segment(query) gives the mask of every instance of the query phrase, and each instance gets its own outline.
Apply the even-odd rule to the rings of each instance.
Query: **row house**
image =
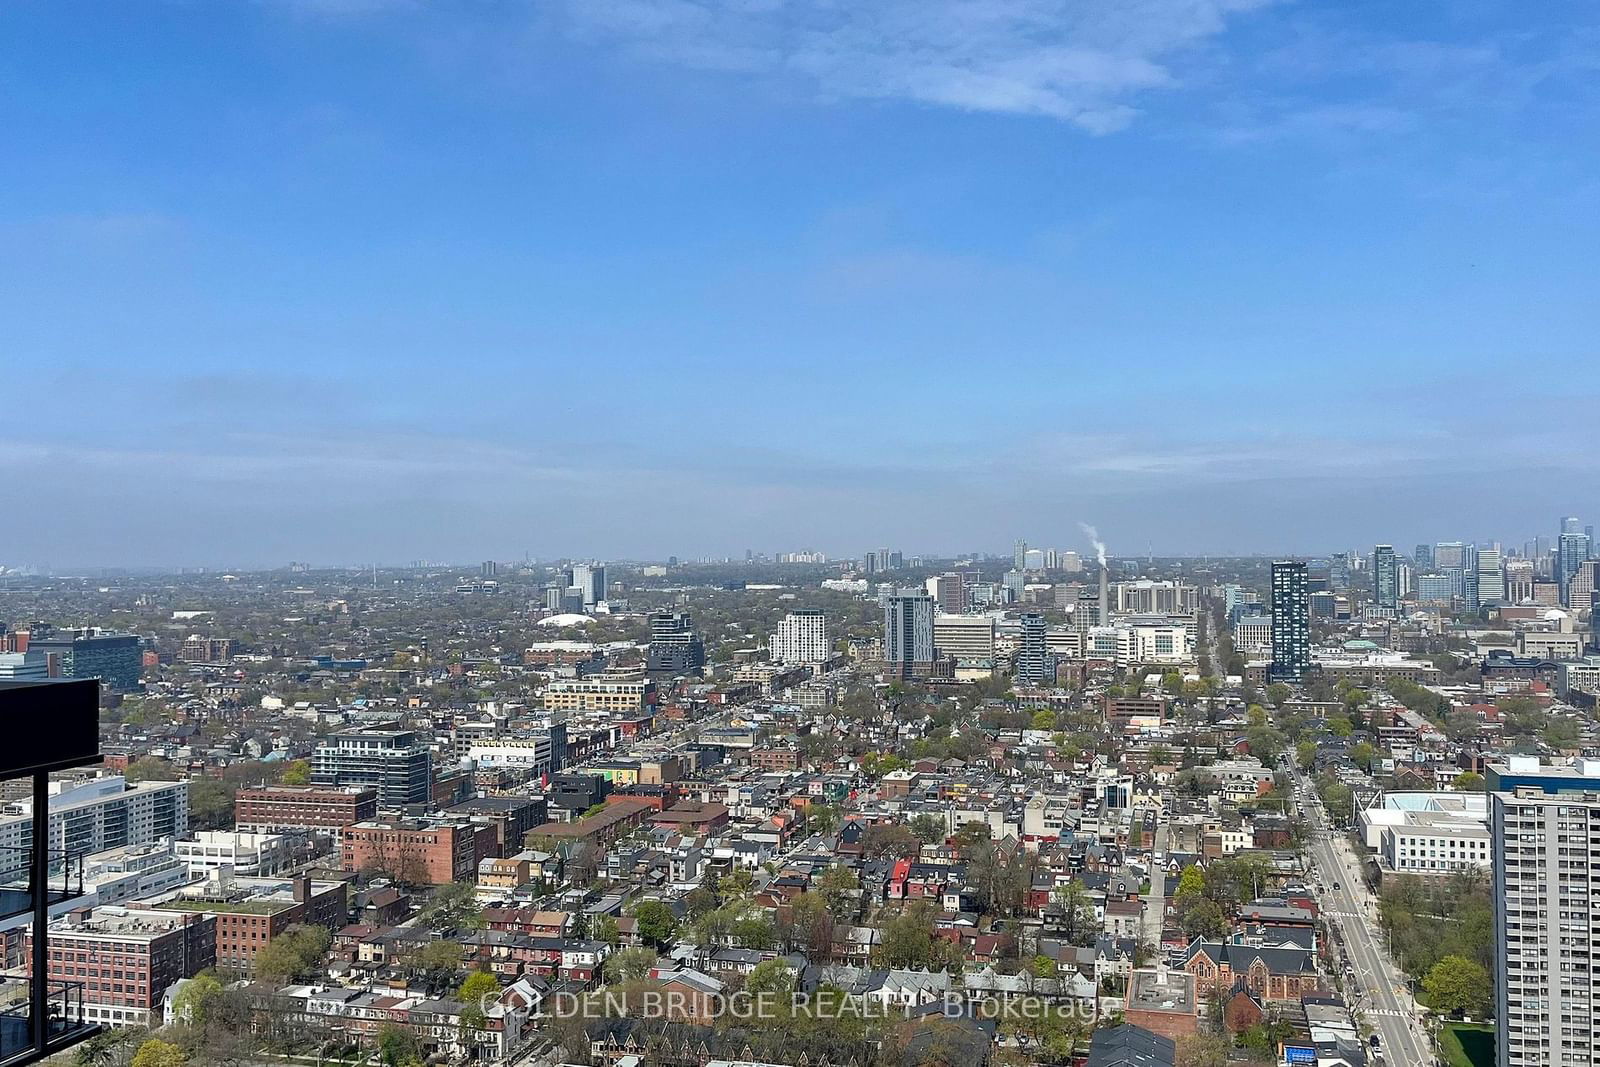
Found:
[[[484,909],[483,913],[487,929],[517,933],[538,937],[563,937],[571,933],[575,922],[574,915],[565,911],[546,910],[529,907],[493,907]]]
[[[543,979],[555,979],[561,976],[563,954],[568,943],[567,939],[559,937],[534,937],[529,935],[490,930],[473,933],[461,939],[469,959],[504,976],[534,975]]]
[[[915,862],[903,859],[896,862],[886,889],[886,900],[942,900],[947,886],[961,883],[966,869],[961,866],[949,866]]]
[[[525,1048],[538,1032],[536,1021],[548,994],[547,985],[524,978],[508,986],[493,1003],[483,1006],[483,1026],[475,1028],[467,1025],[466,1005],[457,1000],[308,985],[288,986],[257,999],[258,1010],[279,1016],[295,1027],[316,1032],[341,1031],[364,1043],[374,1043],[383,1025],[396,1024],[409,1028],[429,1050],[453,1057],[470,1057],[503,1062]]]

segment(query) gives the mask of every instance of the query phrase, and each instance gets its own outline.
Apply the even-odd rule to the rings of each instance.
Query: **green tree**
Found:
[[[478,970],[471,973],[461,984],[456,991],[455,998],[467,1004],[477,1004],[487,995],[499,996],[501,989],[498,979],[491,972]]]
[[[1339,738],[1349,738],[1354,732],[1354,725],[1348,717],[1336,714],[1328,719],[1327,724],[1329,731]]]
[[[1477,714],[1468,708],[1449,710],[1444,717],[1443,729],[1447,739],[1458,743],[1466,741],[1474,737],[1480,732],[1482,725]]]
[[[471,882],[458,882],[440,887],[431,897],[421,915],[422,924],[435,928],[447,928],[482,929],[486,925],[481,908],[476,899],[476,888]]]
[[[1229,1056],[1229,1047],[1225,1039],[1217,1035],[1196,1033],[1182,1036],[1177,1042],[1175,1065],[1179,1067],[1227,1067]]]
[[[933,909],[926,901],[916,901],[882,926],[880,943],[873,954],[873,965],[877,967],[940,970],[961,963],[960,949],[935,935]]]
[[[840,820],[838,809],[826,804],[809,804],[805,810],[807,829],[811,832],[819,834],[829,834],[838,828]]]
[[[1465,771],[1455,777],[1452,781],[1452,788],[1458,791],[1469,792],[1482,791],[1485,787],[1485,779],[1483,775],[1473,771]]]
[[[258,978],[277,981],[281,984],[309,975],[320,969],[331,941],[331,935],[322,926],[292,925],[260,949],[255,957],[254,970]]]
[[[173,1016],[197,1027],[203,1027],[206,1021],[207,1010],[224,989],[223,984],[211,973],[203,972],[186,983],[173,999]]]
[[[1226,918],[1221,907],[1217,902],[1202,896],[1191,900],[1184,906],[1181,926],[1187,936],[1204,938],[1208,940],[1220,939],[1228,929]]]
[[[765,951],[774,947],[777,941],[777,928],[771,917],[762,911],[751,911],[735,920],[732,925],[731,936],[736,943],[745,948]]]
[[[652,945],[660,946],[670,942],[678,927],[678,922],[671,909],[665,902],[658,900],[644,900],[634,910],[634,916],[637,931],[640,937]]]
[[[1500,699],[1497,704],[1507,735],[1518,737],[1535,737],[1547,726],[1549,717],[1547,713],[1535,698],[1526,696],[1508,696]]]
[[[76,1067],[126,1067],[130,1062],[138,1044],[147,1033],[142,1028],[127,1029],[103,1029],[73,1049],[73,1061]]]
[[[157,1038],[150,1038],[141,1043],[132,1060],[132,1067],[182,1067],[187,1060],[183,1050],[179,1045]]]
[[[787,1005],[796,987],[796,976],[794,970],[786,963],[779,959],[771,959],[756,965],[748,976],[746,982],[746,991],[753,995],[768,994],[776,996],[780,1004]]]
[[[1267,765],[1275,765],[1285,746],[1285,738],[1281,732],[1267,725],[1251,725],[1245,733],[1250,754]]]
[[[1231,906],[1255,896],[1268,885],[1272,872],[1271,863],[1263,853],[1246,852],[1213,861],[1207,871],[1207,896],[1225,906]]]
[[[907,825],[895,823],[874,823],[866,828],[862,836],[862,848],[870,858],[915,858],[920,851],[921,842]]]
[[[931,845],[942,841],[946,835],[946,829],[944,821],[931,813],[920,813],[910,821],[910,830],[922,845]]]
[[[1491,995],[1491,986],[1488,971],[1477,962],[1458,955],[1442,957],[1428,972],[1421,983],[1431,1008],[1448,1014],[1463,1013],[1481,1017],[1487,1010]]]
[[[1371,772],[1374,761],[1377,757],[1377,749],[1370,743],[1363,741],[1354,745],[1350,751],[1351,760],[1364,771]]]
[[[401,1067],[422,1063],[421,1045],[416,1035],[409,1027],[396,1023],[389,1022],[381,1025],[377,1033],[377,1045],[381,1062],[387,1067]]]
[[[656,964],[657,954],[650,948],[640,946],[620,950],[607,957],[602,967],[603,976],[609,984],[620,984],[644,979]]]
[[[286,766],[280,779],[281,784],[292,786],[305,786],[311,783],[311,768],[308,760],[300,759],[289,762]]]
[[[234,800],[235,788],[223,780],[209,777],[194,777],[189,780],[187,792],[192,829],[228,829],[234,825]]]
[[[501,987],[493,974],[486,971],[474,971],[456,991],[456,999],[463,1003],[461,1020],[463,1028],[470,1030],[481,1030],[486,1028],[486,1006],[499,996]]]
[[[737,898],[747,895],[753,886],[753,874],[749,869],[739,868],[719,880],[717,884],[717,891],[722,898],[729,899]]]
[[[1064,941],[1083,948],[1092,943],[1097,933],[1093,904],[1082,883],[1075,878],[1055,887],[1053,891],[1054,903],[1061,915],[1060,921]]]
[[[1548,723],[1540,733],[1540,739],[1551,748],[1562,750],[1575,748],[1579,746],[1581,734],[1580,724],[1573,718],[1563,716],[1549,718]]]
[[[851,869],[838,865],[829,867],[819,875],[813,889],[826,903],[829,910],[837,914],[859,889],[860,885],[858,878]]]
[[[461,943],[445,938],[439,938],[420,945],[411,958],[412,965],[421,971],[440,976],[452,975],[460,969],[465,952]]]
[[[1319,786],[1319,794],[1329,814],[1330,818],[1342,825],[1350,820],[1353,794],[1350,788],[1337,780],[1330,779]]]
[[[1266,688],[1266,697],[1273,706],[1281,708],[1292,695],[1293,691],[1288,685],[1281,682],[1273,682]]]
[[[1191,896],[1203,895],[1206,885],[1206,880],[1204,872],[1197,864],[1189,864],[1181,873],[1174,896],[1180,899]]]
[[[832,934],[835,922],[835,914],[819,892],[801,892],[790,904],[786,923],[782,927],[784,947],[790,951],[800,949],[813,959],[825,960],[830,957],[832,949]],[[851,916],[855,913],[852,903]]]
[[[174,766],[166,760],[155,756],[142,756],[131,761],[124,770],[124,777],[130,782],[155,781],[178,781],[183,777]]]
[[[620,931],[616,919],[608,915],[601,915],[595,917],[591,925],[590,935],[593,939],[606,942],[614,947],[620,943]]]

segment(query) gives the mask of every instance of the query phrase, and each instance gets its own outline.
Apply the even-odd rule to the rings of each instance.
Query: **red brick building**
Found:
[[[1135,970],[1129,976],[1124,1015],[1125,1021],[1176,1041],[1184,1036],[1199,1033],[1200,999],[1197,994],[1195,978],[1187,972],[1159,967],[1155,969]]]
[[[657,809],[655,805],[644,799],[627,798],[608,803],[604,810],[594,815],[567,822],[551,822],[534,828],[531,832],[532,838],[547,837],[562,841],[569,841],[605,845],[631,831]]]
[[[378,791],[353,787],[269,785],[242,789],[235,796],[235,819],[238,829],[259,832],[279,832],[309,828],[328,832],[337,840],[345,828],[356,823],[377,818]]]
[[[1237,1035],[1266,1021],[1267,1015],[1264,1004],[1258,995],[1249,988],[1242,977],[1223,999],[1223,1019],[1224,1027],[1228,1033]]]
[[[713,802],[703,803],[683,802],[676,806],[656,813],[648,819],[654,826],[674,828],[688,835],[713,832],[727,825],[730,820],[730,811],[726,805]]]
[[[112,907],[73,910],[51,922],[48,936],[49,980],[82,984],[85,1021],[113,1025],[159,1025],[162,1000],[167,988],[180,979],[192,977],[216,963],[216,920],[212,915]],[[30,977],[32,968],[32,933],[25,935],[23,958]]]
[[[1183,968],[1194,977],[1201,998],[1215,993],[1228,995],[1242,979],[1245,987],[1263,1001],[1295,1000],[1322,987],[1311,952],[1296,948],[1260,948],[1228,942],[1208,942],[1196,939],[1191,945]]]
[[[797,769],[799,762],[797,749],[779,747],[752,750],[751,761],[758,768],[769,771],[791,771]]]
[[[239,879],[215,896],[178,893],[156,906],[165,911],[210,915],[215,919],[215,966],[227,972],[248,973],[253,967],[257,954],[276,937],[293,925],[319,925],[332,932],[345,926],[348,915],[347,883],[342,881],[315,881],[302,876],[290,882],[279,879]]]
[[[479,827],[467,821],[441,822],[412,820],[363,821],[346,828],[342,839],[341,852],[343,869],[358,873],[389,876],[402,883],[439,885],[473,880],[479,859],[488,857],[493,850],[494,832],[490,826]],[[480,828],[483,839],[480,855]]]

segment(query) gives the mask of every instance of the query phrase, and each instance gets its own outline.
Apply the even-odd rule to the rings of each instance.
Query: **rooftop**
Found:
[[[214,913],[275,914],[293,906],[296,901],[255,898],[248,898],[232,900],[216,898],[178,897],[153,905],[153,907],[164,910]]]
[[[1130,975],[1127,1006],[1128,1010],[1167,1012],[1194,1015],[1196,1011],[1194,976],[1184,971],[1158,969],[1133,971]]]

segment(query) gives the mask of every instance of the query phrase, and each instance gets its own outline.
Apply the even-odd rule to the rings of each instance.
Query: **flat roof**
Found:
[[[292,900],[279,900],[251,898],[234,901],[198,898],[178,898],[153,904],[154,909],[214,913],[275,914],[293,906],[296,902]]]
[[[1163,971],[1151,970],[1137,970],[1130,973],[1127,1009],[1143,1011],[1161,1011],[1195,1015],[1196,1006],[1194,977],[1185,971],[1168,969]]]

